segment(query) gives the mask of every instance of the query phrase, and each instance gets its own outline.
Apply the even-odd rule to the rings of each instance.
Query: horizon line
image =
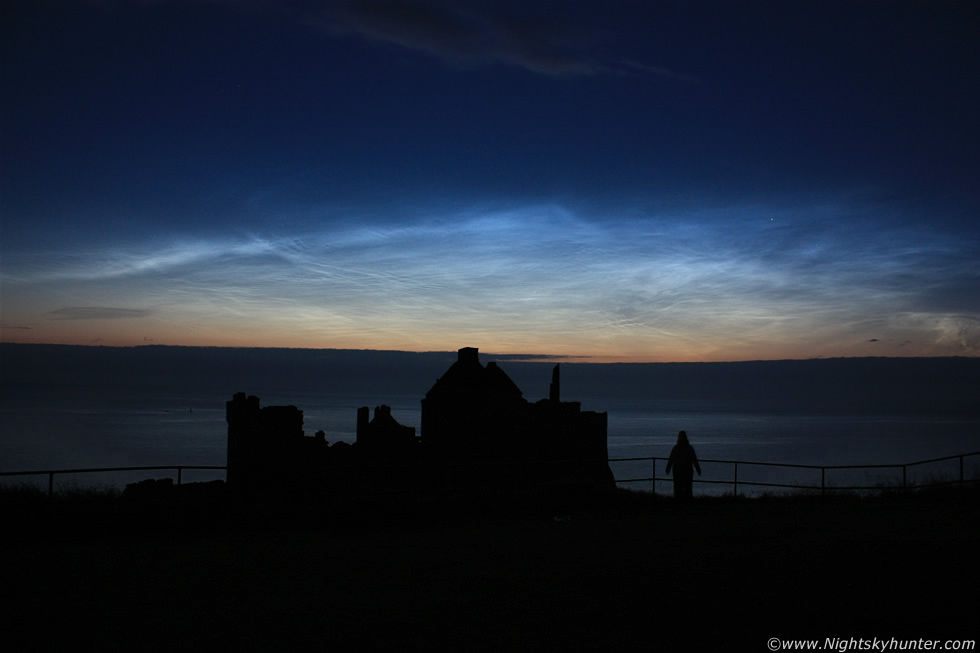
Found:
[[[609,356],[485,352],[481,350],[480,355],[518,363],[633,364],[725,364],[771,362],[796,362],[838,360],[881,359],[906,360],[919,359],[980,359],[980,356],[960,355],[934,356],[913,355],[905,356],[821,356],[805,358],[763,358],[716,360],[640,360]],[[33,343],[0,341],[0,346],[51,347],[63,347],[95,349],[137,349],[162,348],[212,350],[257,350],[357,352],[365,352],[428,355],[456,354],[458,350],[428,350],[384,349],[331,347],[303,347],[240,345],[195,345],[148,343],[129,345],[51,343]]]

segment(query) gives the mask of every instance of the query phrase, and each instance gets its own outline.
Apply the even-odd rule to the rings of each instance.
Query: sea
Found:
[[[621,487],[668,493],[672,490],[663,466],[680,430],[685,430],[701,461],[702,472],[695,490],[699,494],[783,492],[788,490],[758,483],[837,487],[901,485],[904,464],[980,451],[980,420],[964,416],[785,412],[756,412],[721,402],[611,400],[602,405],[582,407],[608,412],[608,450],[611,468]],[[131,394],[107,396],[74,394],[70,397],[0,400],[0,472],[171,465],[176,466],[223,466],[226,462],[227,430],[224,401],[232,397],[184,395],[176,392],[169,396]],[[287,398],[272,397],[262,405],[293,404],[302,408],[306,435],[323,430],[329,443],[354,442],[357,408],[362,405],[390,404],[394,418],[419,430],[421,415],[419,397],[366,397],[362,395],[304,396],[300,393]],[[57,487],[116,487],[147,478],[176,477],[176,470],[100,473],[58,473]],[[960,478],[959,458],[905,468],[905,483],[919,483]],[[224,479],[223,470],[182,470],[182,482]],[[773,463],[820,466],[895,465],[899,467],[843,469],[780,467],[747,463]],[[0,482],[47,486],[48,475],[2,477]],[[976,454],[964,460],[966,478],[980,479],[980,455]]]
[[[980,410],[930,410],[920,405],[913,412],[890,402],[858,410],[817,405],[789,406],[736,397],[664,398],[610,390],[586,393],[574,373],[562,400],[580,400],[582,409],[607,412],[609,464],[620,486],[648,492],[670,493],[671,482],[663,469],[679,430],[685,430],[701,462],[702,475],[696,478],[695,494],[757,494],[793,491],[776,485],[794,485],[808,488],[885,487],[934,482],[980,478]],[[39,383],[37,374],[24,383],[5,373],[0,398],[0,473],[58,470],[54,480],[58,488],[118,487],[147,478],[176,477],[176,470],[72,473],[68,470],[146,466],[222,466],[226,464],[227,430],[225,403],[238,391],[248,389],[225,377],[208,381],[216,374],[204,365],[180,383],[180,375],[163,378],[153,369],[140,368],[132,383],[103,383],[88,351],[82,368],[74,358],[71,370],[59,370],[57,382]],[[398,384],[380,382],[381,391],[370,391],[370,384],[309,384],[297,379],[281,388],[261,373],[240,382],[260,386],[262,405],[294,405],[303,410],[306,435],[323,430],[329,443],[354,442],[357,408],[389,404],[397,421],[420,430],[423,391],[397,393]],[[537,382],[552,366],[511,364],[517,380],[538,385],[524,394],[531,402],[546,396],[548,376]],[[182,470],[184,483],[224,479],[224,470]],[[47,486],[49,475],[0,476],[0,483]],[[23,357],[23,349],[11,357],[9,348],[3,354],[9,363]],[[447,358],[439,358],[429,367],[444,370]],[[158,379],[155,383],[134,382],[137,377]],[[426,366],[420,378],[432,378]]]

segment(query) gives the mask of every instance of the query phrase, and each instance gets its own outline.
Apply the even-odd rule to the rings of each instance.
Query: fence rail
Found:
[[[882,485],[839,485],[827,486],[827,470],[883,469],[902,469],[902,481],[900,487],[905,490],[951,484],[962,484],[980,480],[975,478],[967,479],[965,475],[965,459],[980,456],[980,451],[935,458],[907,463],[854,465],[819,465],[711,459],[700,459],[699,463],[724,464],[733,466],[731,480],[704,479],[695,478],[693,482],[703,484],[732,485],[732,495],[738,495],[738,485],[801,490],[819,490],[822,494],[828,491],[881,490]],[[771,467],[820,470],[820,485],[807,485],[796,483],[777,483],[761,481],[738,480],[739,465],[747,466]],[[958,459],[958,479],[916,484],[909,482],[908,471],[912,467]],[[656,481],[669,481],[673,479],[668,476],[657,476],[657,461],[667,463],[668,457],[629,457],[627,458],[609,458],[609,463],[646,461],[650,462],[651,476],[636,478],[617,478],[616,483],[639,482],[650,482],[652,492],[656,494]]]
[[[119,472],[144,471],[177,470],[177,485],[182,484],[183,470],[227,470],[227,466],[178,465],[164,465],[162,466],[141,466],[119,467],[89,468],[49,470],[35,470],[12,472],[0,472],[0,477],[29,476],[48,475],[48,495],[52,497],[54,490],[54,476],[61,475],[87,473],[114,473]]]
[[[705,479],[695,478],[694,483],[710,485],[732,485],[732,495],[737,495],[739,485],[746,486],[818,491],[822,493],[829,491],[880,490],[882,485],[827,485],[826,476],[828,470],[867,469],[902,469],[902,481],[900,488],[906,490],[950,484],[962,484],[980,480],[976,478],[967,479],[965,475],[965,459],[980,456],[980,451],[973,452],[898,464],[842,465],[818,465],[731,460],[703,459],[698,462],[708,464],[724,464],[733,466],[731,480]],[[227,470],[227,466],[195,465],[158,465],[146,466],[112,467],[0,472],[0,477],[35,476],[44,475],[48,476],[48,495],[53,497],[55,476],[72,474],[175,470],[177,475],[177,485],[181,485],[184,470]],[[739,465],[744,468],[748,466],[820,470],[820,485],[809,485],[794,483],[778,483],[763,481],[739,480]],[[913,467],[958,459],[959,467],[958,479],[919,484],[909,483],[908,470]],[[651,476],[634,478],[615,478],[616,484],[643,482],[650,482],[652,492],[656,495],[656,482],[673,480],[668,476],[657,476],[657,462],[667,463],[668,457],[649,456],[641,457],[608,458],[608,463],[637,462],[650,461]]]

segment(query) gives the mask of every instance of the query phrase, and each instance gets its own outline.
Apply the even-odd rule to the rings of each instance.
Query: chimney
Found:
[[[458,350],[458,363],[470,364],[473,363],[479,364],[478,352],[479,352],[478,348],[470,347],[465,347]]]

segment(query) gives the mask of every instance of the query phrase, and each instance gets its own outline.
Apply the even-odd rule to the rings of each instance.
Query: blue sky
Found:
[[[977,10],[966,3],[792,2],[264,2],[99,0],[72,2],[12,1],[0,8],[0,337],[3,341],[117,345],[153,344],[447,350],[476,345],[485,351],[648,361],[735,360],[853,356],[977,355],[980,350],[980,261]]]

